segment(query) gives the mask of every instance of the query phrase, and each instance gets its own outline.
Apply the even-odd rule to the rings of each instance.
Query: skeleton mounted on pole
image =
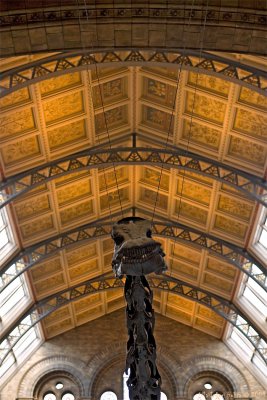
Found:
[[[119,221],[113,227],[111,236],[115,243],[114,253],[112,261],[112,267],[116,277],[122,278],[126,274],[124,292],[126,303],[126,310],[127,326],[129,338],[127,344],[126,371],[130,370],[129,377],[127,381],[130,400],[160,400],[161,390],[160,392],[161,378],[156,365],[156,343],[153,335],[155,319],[152,306],[153,294],[145,276],[150,273],[163,273],[167,268],[163,258],[165,255],[161,248],[161,244],[152,238],[151,223],[148,221],[138,217],[128,217]]]

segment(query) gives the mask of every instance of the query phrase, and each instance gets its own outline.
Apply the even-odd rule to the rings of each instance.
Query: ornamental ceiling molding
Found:
[[[201,249],[206,249],[211,253],[227,261],[257,282],[263,289],[267,290],[267,277],[265,268],[250,253],[239,247],[216,237],[193,228],[188,227],[183,224],[165,219],[162,221],[153,221],[153,234],[157,236],[170,239],[186,244],[190,244]],[[62,250],[77,244],[101,238],[109,237],[111,233],[112,223],[113,219],[121,215],[119,212],[111,215],[109,220],[101,219],[74,229],[41,242],[27,248],[18,255],[13,258],[2,268],[1,273],[0,293],[17,277],[40,262]],[[261,274],[253,272],[253,265],[256,265],[262,272]],[[131,212],[132,208],[124,210],[124,214]],[[11,266],[14,271],[12,274],[8,271]],[[138,208],[133,211],[139,211]]]
[[[34,326],[54,311],[65,305],[84,297],[100,292],[124,287],[123,279],[115,278],[109,274],[105,274],[96,278],[86,281],[47,297],[40,301],[35,303],[19,320],[14,323],[2,337],[3,349],[2,353],[1,364],[13,350],[13,348],[26,333]],[[266,337],[260,333],[252,322],[240,311],[238,307],[231,302],[209,292],[174,278],[166,276],[162,277],[153,276],[148,279],[149,284],[152,289],[157,289],[178,295],[199,303],[209,308],[222,317],[241,332],[247,339],[253,347],[255,351],[263,360],[266,363],[265,345]]]
[[[1,12],[0,27],[21,26],[25,25],[29,26],[41,23],[75,21],[79,22],[95,20],[96,17],[103,21],[107,18],[111,18],[117,23],[123,23],[123,19],[134,18],[149,18],[151,23],[151,19],[165,24],[165,17],[171,22],[181,23],[189,19],[194,23],[210,25],[219,24],[235,27],[236,22],[247,27],[253,24],[253,29],[259,29],[266,24],[266,14],[261,10],[255,10],[255,3],[251,4],[251,8],[244,8],[240,9],[231,7],[219,7],[213,6],[212,9],[202,9],[196,5],[179,5],[164,7],[160,7],[152,2],[141,7],[136,6],[133,4],[128,8],[126,4],[123,8],[107,2],[106,7],[96,7],[85,2],[77,7],[77,3],[72,6],[68,4],[64,6],[64,0],[60,7],[50,6],[48,4],[49,9],[44,8],[24,8],[20,11],[11,11],[7,10]]]
[[[55,55],[37,60],[2,72],[0,79],[0,98],[22,88],[43,80],[62,75],[67,73],[100,67],[121,66],[139,66],[183,68],[184,69],[215,76],[220,78],[249,88],[261,94],[267,93],[267,73],[259,68],[236,61],[230,58],[220,56],[203,51],[179,49],[160,50],[154,49],[149,50],[145,49],[133,49],[127,49],[105,50],[83,50],[72,52],[61,52]]]

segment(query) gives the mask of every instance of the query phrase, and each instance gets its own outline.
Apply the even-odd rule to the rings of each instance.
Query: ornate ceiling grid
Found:
[[[263,108],[267,105],[263,96],[248,89],[212,76],[181,71],[177,94],[176,89],[179,72],[161,67],[126,67],[113,68],[109,67],[91,71],[74,72],[40,82],[12,93],[1,100],[1,161],[6,178],[48,161],[83,150],[107,141],[107,125],[110,139],[130,136],[120,144],[131,145],[131,135],[134,127],[148,138],[138,142],[145,147],[150,147],[154,136],[168,143],[262,176],[265,170],[267,150],[264,141],[262,126],[267,123]],[[245,246],[255,213],[255,204],[238,191],[227,185],[192,172],[181,172],[171,168],[158,168],[151,166],[118,166],[114,176],[114,168],[75,172],[41,185],[15,200],[12,206],[23,247],[31,245],[51,236],[100,218],[130,206],[153,212],[155,200],[157,195],[156,215],[194,227],[241,246]],[[81,245],[64,250],[33,267],[29,273],[34,295],[38,300],[103,273],[110,271],[113,246],[110,239],[99,239],[89,244]],[[206,250],[200,250],[161,238],[170,268],[169,272],[172,276],[231,300],[235,293],[240,273],[234,266],[215,257]],[[117,289],[106,293],[99,293],[77,301],[54,312],[42,322],[46,337],[51,337],[123,306],[122,289]],[[190,300],[155,290],[155,310],[167,316],[220,338],[223,334],[225,321],[212,311]],[[172,119],[175,96],[178,102]],[[159,176],[162,180],[158,191]]]

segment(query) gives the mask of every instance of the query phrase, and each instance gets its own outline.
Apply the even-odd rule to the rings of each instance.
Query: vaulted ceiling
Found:
[[[76,153],[101,146],[111,152],[119,147],[144,147],[143,153],[149,155],[152,148],[167,151],[183,150],[183,160],[189,159],[192,153],[203,158],[207,165],[209,160],[261,177],[265,175],[267,152],[264,130],[267,125],[267,118],[264,112],[267,105],[266,97],[251,88],[199,70],[165,66],[137,65],[128,63],[117,66],[85,68],[28,85],[3,97],[0,102],[1,109],[0,132],[2,180],[10,179],[28,170],[65,157],[62,163],[68,164],[70,156]],[[129,209],[134,207],[136,214],[156,221],[168,220],[208,234],[242,248],[247,248],[252,236],[258,206],[256,200],[226,182],[221,182],[208,174],[200,174],[192,168],[175,168],[161,160],[155,162],[151,153],[151,159],[145,163],[123,162],[115,158],[97,168],[70,170],[68,174],[37,184],[30,190],[15,199],[9,206],[20,249],[24,249],[35,244],[102,218],[110,219],[116,212],[119,219],[132,213]],[[32,267],[26,273],[34,301],[43,299],[60,291],[110,271],[113,244],[108,235],[66,247]],[[169,276],[232,301],[238,292],[242,274],[230,261],[190,242],[183,242],[161,235],[160,240],[166,254]],[[51,337],[124,306],[122,288],[85,297],[60,308],[42,321],[45,338]],[[155,311],[219,338],[223,337],[226,321],[206,307],[176,294],[154,290]],[[32,60],[33,56],[2,61],[2,70]],[[263,59],[251,57],[250,63],[262,63]]]

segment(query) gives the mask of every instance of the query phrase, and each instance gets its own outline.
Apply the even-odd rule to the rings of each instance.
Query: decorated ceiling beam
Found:
[[[1,338],[0,349],[0,366],[13,348],[26,333],[39,322],[54,311],[61,307],[86,296],[100,292],[124,287],[124,280],[115,278],[108,273],[99,277],[84,282],[50,296],[36,303],[17,321],[10,328]],[[198,288],[182,281],[166,276],[154,276],[148,278],[149,285],[153,289],[157,289],[178,295],[186,298],[208,307],[238,329],[250,342],[261,358],[267,363],[267,347],[266,338],[259,333],[251,321],[249,321],[233,303],[209,292]]]
[[[177,222],[166,220],[161,221],[152,221],[153,230],[153,234],[157,236],[192,245],[200,249],[206,249],[211,253],[224,259],[225,261],[230,263],[251,278],[267,291],[267,276],[266,269],[248,252],[241,248],[209,234],[200,231]],[[2,292],[14,279],[40,262],[60,251],[80,243],[110,236],[113,220],[121,215],[119,212],[111,215],[109,220],[101,219],[71,230],[36,244],[24,250],[2,267],[0,274],[0,292]],[[132,208],[122,210],[125,217],[127,213],[131,213]],[[137,207],[135,211],[140,211]],[[145,210],[140,210],[143,214]]]
[[[165,51],[161,50],[133,49],[117,49],[113,51],[96,50],[92,51],[87,50],[72,52],[64,52],[29,63],[3,72],[0,79],[0,95],[1,97],[34,83],[43,80],[71,72],[87,69],[91,69],[98,65],[119,65],[123,63],[124,65],[139,66],[145,65],[154,66],[170,66],[185,69],[216,76],[221,78],[250,88],[260,93],[266,93],[267,89],[266,81],[267,77],[267,72],[250,65],[203,51],[201,55],[198,51],[182,49],[178,49]]]
[[[267,207],[266,190],[267,192],[267,183],[264,179],[227,165],[176,147],[168,148],[165,144],[164,148],[140,147],[132,146],[134,147],[98,148],[89,149],[39,166],[4,180],[0,185],[0,189],[2,194],[0,208],[7,204],[19,196],[29,191],[33,188],[37,186],[70,173],[97,168],[113,167],[121,165],[150,165],[186,171],[192,171],[227,184],[242,192],[249,198],[254,200]]]

